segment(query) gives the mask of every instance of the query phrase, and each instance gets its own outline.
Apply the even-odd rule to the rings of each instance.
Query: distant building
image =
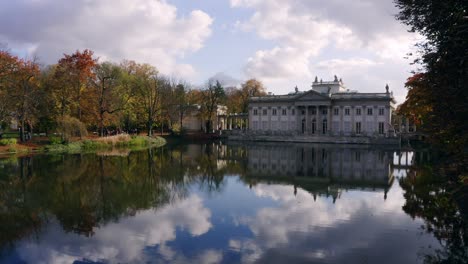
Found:
[[[206,122],[209,120],[202,118],[201,111],[201,105],[191,105],[185,114],[182,120],[182,127],[185,131],[192,132],[206,131]],[[218,105],[217,110],[212,119],[213,124],[211,126],[213,130],[218,130],[219,127],[225,127],[224,119],[218,117],[225,116],[227,111],[227,107],[222,105]]]
[[[270,95],[262,97],[252,97],[249,102],[249,131],[262,134],[299,135],[316,137],[351,136],[376,137],[388,137],[394,135],[394,130],[391,123],[392,113],[395,109],[395,100],[387,84],[385,92],[379,93],[361,93],[347,89],[342,82],[335,76],[335,80],[324,82],[316,78],[312,85],[312,89],[305,92],[299,92],[296,86],[295,92],[285,95]]]

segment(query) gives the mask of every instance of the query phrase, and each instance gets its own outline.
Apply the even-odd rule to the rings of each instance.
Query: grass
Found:
[[[43,149],[46,152],[62,153],[64,152],[71,153],[90,152],[94,152],[100,150],[107,150],[115,148],[124,148],[147,147],[158,147],[163,145],[166,143],[165,139],[159,137],[153,138],[142,136],[116,135],[118,136],[103,137],[91,140],[85,140],[73,142],[65,144],[53,144],[45,146]]]

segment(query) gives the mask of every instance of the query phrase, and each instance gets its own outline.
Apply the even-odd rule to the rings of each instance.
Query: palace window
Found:
[[[374,122],[368,121],[367,124],[367,131],[370,132],[374,132],[375,130],[373,123]]]
[[[344,131],[347,132],[351,132],[351,122],[347,121],[345,122],[344,123]]]
[[[262,115],[267,115],[267,109],[263,109]]]
[[[327,109],[322,109],[322,113],[323,115],[327,115],[328,111]]]
[[[280,124],[282,124],[281,127],[282,130],[288,130],[287,124],[289,124],[285,121],[284,121]]]
[[[256,109],[253,110],[253,115],[258,115],[258,110]]]
[[[292,115],[295,115],[295,109],[292,109]]]
[[[271,123],[271,130],[275,131],[278,130],[278,122],[274,121]]]
[[[282,114],[283,116],[287,114],[287,110],[286,109],[282,109]]]
[[[351,115],[350,114],[350,108],[345,108],[345,113],[343,113],[347,116]]]
[[[356,122],[356,132],[357,134],[361,134],[361,122]]]
[[[339,108],[334,108],[334,113],[335,117],[337,115],[339,115]]]
[[[303,115],[305,115],[305,110],[302,110],[301,113]]]
[[[316,108],[312,108],[312,115],[316,115],[317,111],[317,109]]]
[[[328,124],[326,119],[324,119],[322,123],[322,133],[325,134],[327,133],[328,126],[327,126]]]
[[[340,122],[338,121],[333,121],[331,129],[332,130],[336,132],[337,131],[339,131],[339,126]]]
[[[384,115],[384,108],[379,108],[379,115],[382,116]]]
[[[367,115],[369,115],[369,116],[373,115],[373,109],[371,108],[367,108]]]
[[[253,121],[253,130],[258,130],[258,121]]]
[[[355,161],[360,162],[361,158],[361,153],[358,151],[356,151],[355,154]]]
[[[361,108],[356,108],[356,115],[359,116],[361,115]]]
[[[383,135],[384,133],[384,122],[379,122],[379,134]]]
[[[277,114],[277,109],[275,108],[273,109],[272,110],[272,115],[276,116]]]

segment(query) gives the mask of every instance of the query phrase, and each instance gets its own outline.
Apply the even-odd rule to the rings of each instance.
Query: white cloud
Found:
[[[272,41],[276,46],[271,49],[260,49],[247,60],[244,70],[248,77],[256,77],[263,81],[275,92],[283,93],[290,92],[293,85],[298,83],[310,90],[311,77],[320,74],[331,77],[335,74],[346,77],[350,80],[355,81],[356,69],[361,69],[362,80],[353,83],[349,82],[353,89],[378,92],[380,86],[384,87],[386,83],[394,83],[398,98],[403,98],[406,92],[403,88],[403,84],[410,72],[409,62],[402,59],[410,50],[412,45],[415,41],[415,37],[406,32],[406,28],[393,17],[398,11],[391,1],[377,1],[367,0],[350,2],[343,0],[317,1],[297,0],[231,0],[231,6],[237,8],[248,8],[254,10],[254,14],[248,19],[236,23],[243,30],[255,32],[260,38]],[[400,69],[398,75],[385,76],[385,70],[396,67]],[[364,70],[381,77],[366,78],[368,74]],[[336,72],[323,72],[324,68]],[[374,83],[369,83],[367,79],[373,79]],[[377,74],[375,69],[380,70]]]
[[[241,220],[254,232],[254,237],[249,239],[229,241],[230,250],[241,253],[242,263],[281,261],[282,255],[287,256],[298,254],[302,258],[306,259],[311,262],[320,261],[324,258],[333,262],[341,262],[350,255],[349,251],[361,248],[368,249],[370,243],[381,243],[383,237],[388,238],[388,230],[395,230],[403,228],[416,228],[421,224],[421,220],[411,221],[401,208],[406,203],[400,187],[394,184],[388,193],[388,199],[384,201],[382,192],[345,191],[341,190],[340,198],[333,205],[328,197],[319,196],[315,201],[312,194],[298,187],[295,195],[292,186],[259,184],[252,189],[258,197],[269,198],[275,200],[275,206],[262,208],[253,216]],[[390,246],[396,250],[400,247],[414,246],[412,241],[405,241],[398,245]],[[362,259],[348,259],[348,263],[360,263]],[[428,239],[425,237],[410,238],[413,239]],[[386,263],[395,261],[392,260],[382,260]],[[272,251],[281,253],[271,254]],[[418,250],[415,245],[414,251]],[[372,214],[371,218],[367,217]]]
[[[111,223],[96,230],[93,237],[87,238],[76,234],[64,233],[58,225],[53,225],[42,237],[40,243],[36,243],[25,240],[18,244],[18,254],[28,263],[48,263],[52,264],[71,263],[75,260],[84,258],[96,261],[105,259],[111,263],[123,262],[128,263],[136,263],[145,262],[144,248],[148,246],[159,245],[159,253],[167,259],[174,259],[180,257],[164,244],[176,239],[176,229],[184,229],[193,236],[199,236],[207,232],[212,226],[210,220],[211,214],[210,210],[204,207],[201,198],[195,194],[185,199],[163,207],[156,210],[146,210],[129,217],[121,218],[118,223]],[[209,262],[220,258],[215,252],[208,252],[204,255],[199,258]]]
[[[178,74],[184,77],[193,75],[195,71],[191,65],[177,63],[178,58],[183,58],[186,53],[194,52],[202,48],[206,39],[210,36],[213,19],[207,14],[199,10],[194,10],[186,16],[177,15],[177,8],[163,0],[157,1],[135,0],[102,0],[96,1],[80,0],[60,4],[59,1],[50,0],[36,1],[19,0],[5,3],[0,11],[0,40],[15,46],[20,45],[34,47],[37,54],[47,63],[54,63],[64,53],[70,53],[78,49],[88,48],[95,51],[96,55],[112,60],[131,59],[151,63],[167,74]]]

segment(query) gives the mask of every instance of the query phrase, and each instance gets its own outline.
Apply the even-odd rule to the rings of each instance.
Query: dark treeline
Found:
[[[447,161],[451,164],[449,169],[454,171],[455,176],[466,173],[468,161],[468,124],[467,120],[468,112],[468,91],[467,87],[468,79],[468,2],[461,0],[429,1],[420,0],[394,0],[400,11],[396,18],[409,26],[411,32],[416,32],[423,36],[424,40],[417,44],[418,52],[415,56],[415,63],[420,66],[413,76],[409,78],[407,83],[408,93],[406,100],[400,109],[402,113],[414,119],[418,124],[420,129],[428,135],[431,143],[450,157]]]
[[[8,50],[0,50],[0,125],[7,128],[12,120],[16,121],[20,130],[20,140],[25,141],[27,132],[61,132],[71,130],[77,131],[80,136],[88,130],[97,132],[101,135],[105,134],[106,127],[128,131],[146,130],[150,136],[156,127],[180,131],[183,119],[194,105],[201,107],[198,114],[201,119],[211,122],[216,114],[217,105],[228,105],[228,113],[246,112],[247,108],[247,100],[249,96],[266,94],[262,83],[252,79],[245,82],[241,88],[225,87],[217,80],[208,80],[204,87],[199,88],[181,79],[161,75],[155,66],[125,60],[120,63],[100,62],[91,50],[77,51],[72,54],[66,54],[55,64],[41,68],[37,59],[23,59],[13,55]],[[207,126],[206,132],[214,128]]]

